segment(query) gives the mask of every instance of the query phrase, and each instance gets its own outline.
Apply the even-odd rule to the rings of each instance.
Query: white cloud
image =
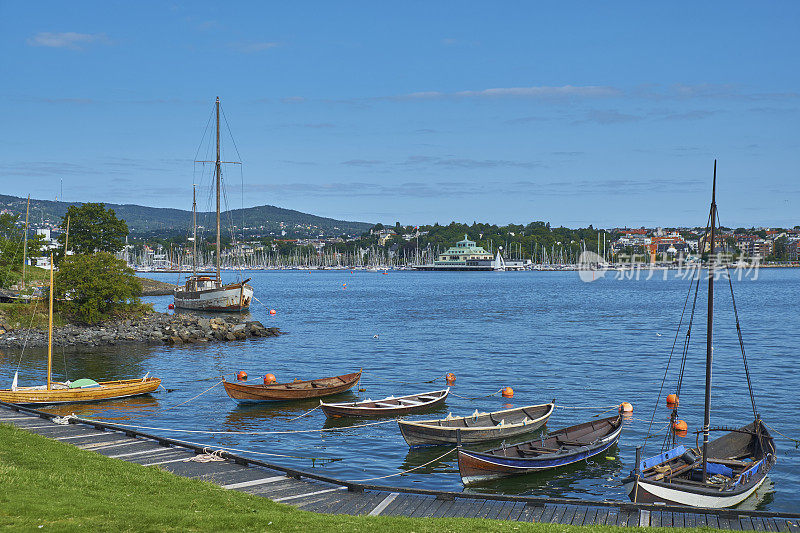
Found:
[[[106,35],[102,33],[96,34],[87,34],[72,32],[55,33],[47,32],[41,32],[26,40],[28,46],[36,46],[56,48],[66,48],[76,50],[81,49],[90,44],[110,44],[110,41]]]
[[[617,88],[608,86],[578,86],[566,85],[564,86],[532,86],[526,87],[492,88],[480,90],[469,90],[454,92],[424,91],[397,96],[398,99],[430,99],[487,97],[492,98],[514,97],[521,98],[552,98],[575,97],[614,97],[623,95],[623,91]]]

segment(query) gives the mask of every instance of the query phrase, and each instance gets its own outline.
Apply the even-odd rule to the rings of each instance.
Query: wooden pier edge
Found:
[[[586,500],[574,498],[509,495],[482,493],[468,493],[428,489],[390,486],[344,480],[275,464],[234,454],[223,450],[217,454],[236,464],[246,466],[257,466],[283,473],[288,478],[312,480],[338,486],[350,493],[361,493],[365,491],[392,494],[402,494],[433,497],[437,500],[450,502],[479,500],[490,502],[521,504],[533,507],[558,506],[576,506],[613,509],[625,513],[635,513],[639,516],[631,519],[633,526],[645,526],[650,525],[652,513],[681,513],[691,515],[710,515],[723,519],[737,519],[746,517],[756,519],[787,519],[800,520],[800,513],[772,511],[696,508],[668,505],[648,504],[609,500]],[[137,437],[153,441],[163,446],[179,448],[198,454],[206,453],[214,446],[201,446],[175,439],[151,434],[114,424],[78,418],[70,418],[69,423],[92,427],[99,430],[119,432],[129,437]],[[24,406],[0,401],[0,408],[40,417],[49,421],[60,416]]]

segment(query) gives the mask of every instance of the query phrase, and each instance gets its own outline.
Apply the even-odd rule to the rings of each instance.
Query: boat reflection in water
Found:
[[[43,407],[42,411],[62,416],[73,414],[79,417],[100,420],[111,423],[129,421],[141,418],[150,420],[150,416],[161,409],[161,402],[156,398],[149,396],[139,396],[128,398],[73,404],[62,404]]]

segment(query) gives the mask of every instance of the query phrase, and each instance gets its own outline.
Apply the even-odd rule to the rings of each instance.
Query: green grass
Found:
[[[35,300],[29,303],[0,303],[0,322],[10,327],[14,330],[23,329],[27,329],[31,327],[38,329],[47,329],[49,320],[48,313],[48,302],[45,300]],[[54,327],[62,326],[66,323],[62,316],[58,313],[54,311]]]
[[[0,527],[20,531],[54,530],[61,531],[345,531],[390,533],[396,531],[432,532],[509,531],[582,533],[631,531],[631,529],[605,526],[580,527],[551,524],[532,524],[475,519],[449,518],[356,517],[340,515],[324,515],[301,511],[263,498],[221,488],[210,483],[182,478],[155,467],[146,467],[108,458],[30,433],[7,424],[0,424]],[[702,529],[669,529],[674,532],[697,531]]]

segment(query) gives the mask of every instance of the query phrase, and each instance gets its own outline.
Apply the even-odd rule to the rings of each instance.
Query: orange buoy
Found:
[[[679,398],[678,398],[677,394],[669,394],[666,399],[668,407],[677,407],[679,402]]]
[[[619,407],[619,412],[624,413],[632,413],[633,411],[633,407],[631,403],[627,402],[622,402]]]
[[[269,314],[272,315],[276,315],[276,310],[274,309],[270,309]]]
[[[276,378],[273,374],[269,373],[264,376],[263,382],[266,385],[276,382]]]
[[[681,420],[677,420],[673,423],[672,427],[674,431],[679,432],[684,432],[688,430],[688,425],[685,421]]]
[[[451,373],[447,373],[445,377],[446,379],[446,383],[449,384],[453,384],[456,380],[456,378],[455,374]]]
[[[505,387],[503,388],[502,389],[502,396],[506,398],[512,398],[514,394],[514,392],[513,388],[509,387]]]
[[[246,381],[247,379],[247,373],[244,371],[239,371],[236,376],[238,381]]]
[[[675,436],[683,438],[688,436],[688,431],[682,430],[677,430],[675,431],[674,432]]]

